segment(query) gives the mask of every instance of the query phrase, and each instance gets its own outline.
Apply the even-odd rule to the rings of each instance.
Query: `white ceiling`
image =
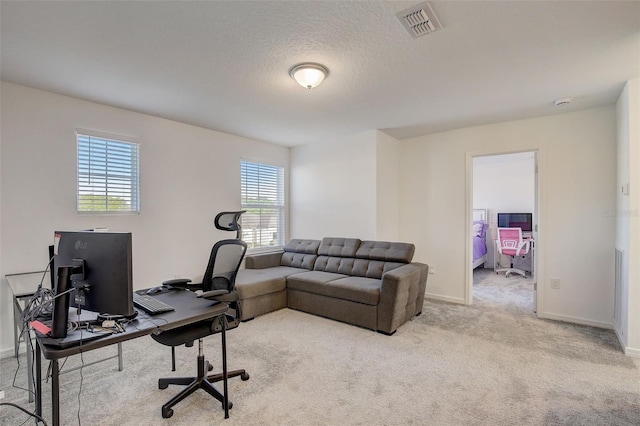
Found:
[[[2,80],[287,146],[330,140],[343,134],[378,129],[400,139],[472,125],[559,113],[614,103],[627,80],[640,75],[640,2],[590,1],[434,1],[430,2],[444,29],[417,39],[411,38],[394,14],[420,2],[385,1],[288,1],[46,2],[1,1],[0,71]],[[310,91],[300,87],[288,76],[289,67],[303,61],[320,62],[331,70],[323,85]],[[560,108],[553,106],[554,98],[572,96],[573,104]]]

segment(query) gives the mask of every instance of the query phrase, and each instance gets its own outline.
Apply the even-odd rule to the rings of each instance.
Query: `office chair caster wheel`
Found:
[[[241,380],[245,381],[249,380],[250,377],[248,373],[244,372],[246,373],[241,374],[240,379],[241,377]]]
[[[163,408],[162,411],[162,417],[164,418],[168,418],[172,417],[173,413],[174,413],[172,409],[170,408],[166,408],[168,409]]]

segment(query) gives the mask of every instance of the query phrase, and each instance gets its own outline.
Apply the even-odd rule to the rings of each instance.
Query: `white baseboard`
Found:
[[[640,349],[636,348],[634,348],[624,347],[624,352],[627,356],[635,358],[640,358]]]
[[[14,357],[14,348],[12,347],[0,350],[0,359],[2,359],[10,357]],[[20,345],[20,352],[18,353],[24,353],[24,345]]]
[[[626,343],[622,337],[620,332],[617,326],[614,326],[614,331],[619,342],[621,347],[626,355],[630,357],[636,358],[640,358],[640,349],[636,348],[626,347]]]
[[[570,316],[565,315],[538,311],[538,317],[541,318],[554,320],[595,327],[599,328],[610,329],[614,329],[613,322],[603,322],[582,318]]]
[[[9,347],[11,348],[6,348],[0,349],[0,359],[3,359],[9,357],[14,357],[15,355],[13,346]],[[26,352],[26,344],[22,341],[19,346],[19,354],[25,354]]]
[[[425,293],[425,298],[437,300],[451,303],[462,304],[466,304],[466,303],[465,299],[456,298],[445,296],[434,294],[429,293]]]

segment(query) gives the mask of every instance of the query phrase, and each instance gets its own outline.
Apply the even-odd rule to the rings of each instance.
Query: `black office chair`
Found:
[[[202,283],[192,285],[188,279],[167,280],[164,284],[191,290],[202,290],[200,297],[228,304],[229,309],[225,315],[202,321],[152,335],[153,339],[164,345],[172,347],[172,357],[174,348],[181,345],[192,346],[194,341],[198,340],[197,377],[176,377],[159,379],[158,383],[159,389],[166,389],[170,383],[187,387],[162,406],[162,416],[167,419],[173,415],[172,407],[198,389],[202,389],[221,402],[225,411],[225,418],[228,418],[228,410],[234,405],[227,399],[227,379],[240,376],[242,380],[248,380],[250,375],[243,370],[226,371],[226,331],[235,328],[240,324],[241,308],[235,288],[235,277],[248,247],[241,239],[228,239],[217,242],[213,247]],[[223,373],[208,375],[206,374],[214,368],[204,359],[202,339],[207,336],[222,332],[222,349]],[[216,228],[226,230],[238,230],[238,237],[240,233],[237,218],[244,212],[224,212],[216,216]],[[211,384],[223,380],[224,388],[223,395]],[[234,214],[236,218],[229,222],[225,220]]]
[[[214,220],[214,226],[218,229],[228,231],[236,231],[236,239],[241,239],[241,226],[239,220],[242,214],[246,212],[246,210],[240,211],[227,211],[218,213]],[[187,284],[192,281],[189,279],[180,278],[164,281],[162,286],[185,288],[188,286],[190,288],[198,289],[199,284]],[[176,357],[175,352],[175,346],[171,346],[172,371],[176,371],[176,366],[175,361]],[[193,340],[192,342],[186,343],[185,346],[189,347],[193,346]],[[208,274],[205,271],[205,276],[203,277],[203,281],[207,279]]]

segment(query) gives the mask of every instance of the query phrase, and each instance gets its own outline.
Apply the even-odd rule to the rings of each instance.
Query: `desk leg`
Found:
[[[19,352],[19,335],[18,330],[20,330],[21,322],[21,315],[22,309],[20,306],[20,302],[18,298],[14,296],[13,299],[14,328],[14,345],[15,357],[18,358]]]
[[[121,342],[117,344],[118,362],[118,371],[123,371],[123,367],[122,348],[122,344]]]
[[[52,395],[52,420],[53,426],[59,426],[60,424],[59,389],[59,369],[58,360],[55,359],[51,361]]]
[[[32,355],[33,344],[31,340],[31,335],[30,331],[27,331],[27,339],[26,343],[27,355],[27,366],[28,388],[28,401],[33,403],[33,353]]]
[[[38,342],[36,342],[36,355],[35,359],[36,377],[36,397],[35,410],[36,414],[42,417],[42,388],[41,383],[42,385],[41,368],[41,351],[40,346]]]
[[[226,315],[222,315],[222,331],[221,335],[222,341],[222,350],[223,372],[223,404],[225,412],[225,419],[229,419],[229,409],[228,386],[228,373],[227,369],[226,348],[226,332],[227,324]]]

